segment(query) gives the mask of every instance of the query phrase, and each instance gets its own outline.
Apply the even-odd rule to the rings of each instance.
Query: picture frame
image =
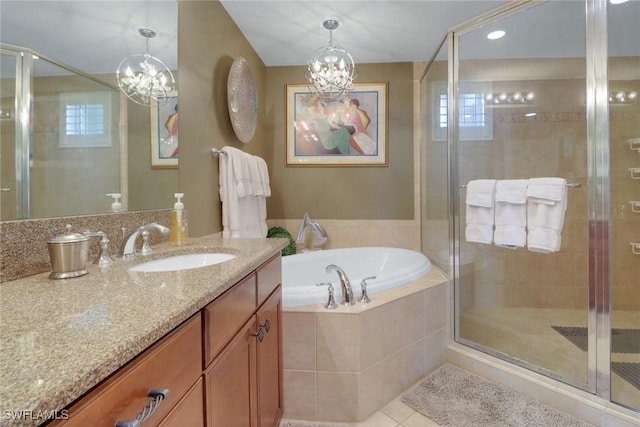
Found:
[[[286,85],[286,166],[387,166],[387,99],[388,83],[355,83],[353,90],[333,102],[322,100],[305,85]]]
[[[178,150],[179,146],[178,141],[178,96],[177,91],[169,100],[168,102],[161,105],[153,102],[150,106],[150,122],[151,130],[150,134],[151,154],[151,168],[177,168],[179,156]]]

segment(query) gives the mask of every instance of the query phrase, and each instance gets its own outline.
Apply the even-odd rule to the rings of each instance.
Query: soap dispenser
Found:
[[[113,212],[121,212],[123,211],[121,201],[120,202],[121,198],[122,197],[120,193],[109,193],[105,195],[113,198],[113,202],[111,205],[110,211]]]
[[[184,208],[184,204],[182,203],[183,193],[175,193],[174,196],[176,200],[173,211],[171,212],[170,227],[170,240],[173,245],[180,246],[186,244],[187,238],[187,212]]]

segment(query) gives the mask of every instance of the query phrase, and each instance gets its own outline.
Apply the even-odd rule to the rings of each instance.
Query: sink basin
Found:
[[[139,264],[130,268],[129,271],[146,272],[160,272],[184,270],[204,267],[224,262],[233,259],[237,255],[222,253],[197,253],[184,255],[172,256]]]

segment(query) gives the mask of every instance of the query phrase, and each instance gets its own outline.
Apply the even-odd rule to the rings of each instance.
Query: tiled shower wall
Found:
[[[508,82],[503,89],[499,82],[494,82],[494,90],[509,90],[514,86],[527,87],[536,92],[538,115],[528,118],[516,108],[494,108],[494,135],[492,141],[464,141],[460,143],[460,161],[461,182],[479,178],[513,179],[549,176],[565,177],[569,182],[580,183],[581,187],[568,189],[568,203],[562,235],[562,245],[559,252],[552,254],[529,253],[526,248],[514,250],[502,249],[493,245],[463,244],[463,259],[465,253],[473,270],[473,300],[475,305],[550,308],[584,308],[588,301],[588,260],[589,236],[587,190],[587,160],[586,117],[579,101],[569,102],[557,101],[564,96],[584,92],[584,81],[578,80],[547,81],[540,82]],[[630,200],[640,200],[640,180],[631,179],[629,168],[640,167],[640,153],[630,150],[627,139],[640,137],[640,102],[622,106],[612,105],[610,109],[611,153],[611,220],[612,300],[614,309],[640,310],[640,256],[632,254],[630,242],[640,242],[640,213],[631,212]],[[460,210],[464,227],[464,209]]]

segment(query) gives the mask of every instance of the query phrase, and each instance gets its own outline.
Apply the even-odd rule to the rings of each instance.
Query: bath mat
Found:
[[[636,388],[640,390],[640,363],[622,362],[612,362],[612,371],[618,375]]]
[[[612,328],[612,352],[617,353],[640,353],[640,329],[624,329]],[[566,338],[583,351],[587,351],[588,347],[588,332],[586,327],[550,326],[555,330]]]
[[[593,425],[567,414],[562,413],[533,399],[523,395],[452,365],[446,364],[430,374],[416,387],[401,397],[403,403],[442,426],[465,427],[491,426],[496,427],[534,426],[547,427],[553,426],[572,427],[584,427]]]

